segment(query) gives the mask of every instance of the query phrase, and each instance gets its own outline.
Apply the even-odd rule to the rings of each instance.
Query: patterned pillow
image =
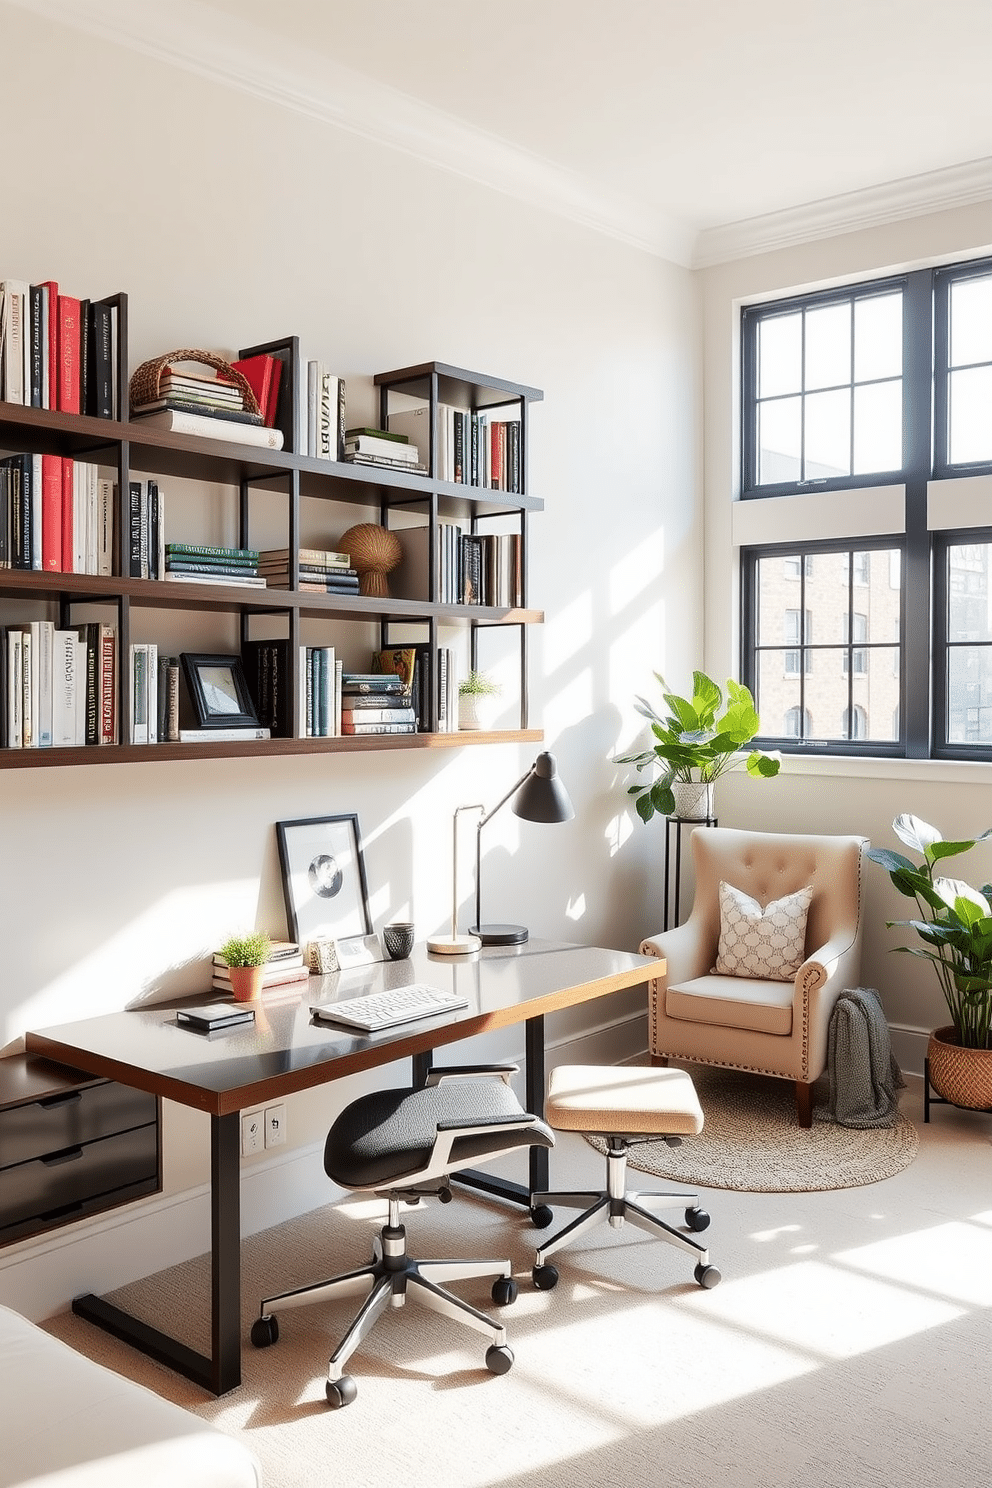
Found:
[[[771,902],[763,909],[750,895],[722,881],[719,886],[721,922],[717,960],[714,970],[717,974],[782,981],[792,980],[805,958],[805,937],[807,917],[812,895],[812,886],[807,886],[792,894]]]

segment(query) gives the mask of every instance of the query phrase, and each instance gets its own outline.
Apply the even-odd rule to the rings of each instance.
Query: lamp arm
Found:
[[[478,804],[460,806],[455,809],[453,820],[453,856],[452,879],[452,915],[451,934],[453,941],[457,936],[458,882],[458,817],[462,811],[484,811],[484,805]]]
[[[524,774],[490,810],[482,815],[477,825],[476,848],[476,910],[475,925],[477,929],[482,926],[481,907],[481,839],[482,829],[485,825],[511,798],[520,788],[533,772],[533,765]]]

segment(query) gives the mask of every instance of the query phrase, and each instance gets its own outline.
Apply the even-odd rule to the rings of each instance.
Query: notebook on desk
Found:
[[[208,1032],[254,1021],[255,1014],[252,1008],[237,1005],[230,1003],[217,1003],[194,1008],[178,1009],[176,1016],[177,1025],[203,1032]]]

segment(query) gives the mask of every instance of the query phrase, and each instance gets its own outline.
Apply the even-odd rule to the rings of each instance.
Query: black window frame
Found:
[[[952,464],[948,458],[948,406],[951,286],[962,280],[992,275],[992,257],[984,256],[744,306],[741,313],[741,500],[897,485],[905,489],[905,532],[890,535],[762,545],[741,548],[741,678],[755,694],[759,712],[756,577],[758,560],[779,554],[799,558],[802,572],[807,558],[817,553],[898,547],[901,551],[899,740],[895,742],[804,740],[762,733],[760,744],[794,753],[880,755],[893,757],[992,760],[992,745],[948,743],[946,556],[949,547],[968,541],[981,542],[987,529],[947,532],[928,530],[927,485],[942,479],[992,474],[992,460]],[[878,473],[758,484],[757,356],[759,323],[768,317],[891,291],[898,286],[903,292],[903,464],[897,469]],[[799,706],[807,707],[803,689]],[[804,688],[806,671],[799,673]]]

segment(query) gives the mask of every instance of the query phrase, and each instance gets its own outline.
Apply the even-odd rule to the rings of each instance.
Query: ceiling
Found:
[[[485,5],[464,0],[154,0],[5,0],[266,95],[599,227],[683,263],[703,263],[778,241],[965,202],[988,201],[992,242],[992,110],[989,80],[992,34],[991,0],[650,0],[507,0]]]

